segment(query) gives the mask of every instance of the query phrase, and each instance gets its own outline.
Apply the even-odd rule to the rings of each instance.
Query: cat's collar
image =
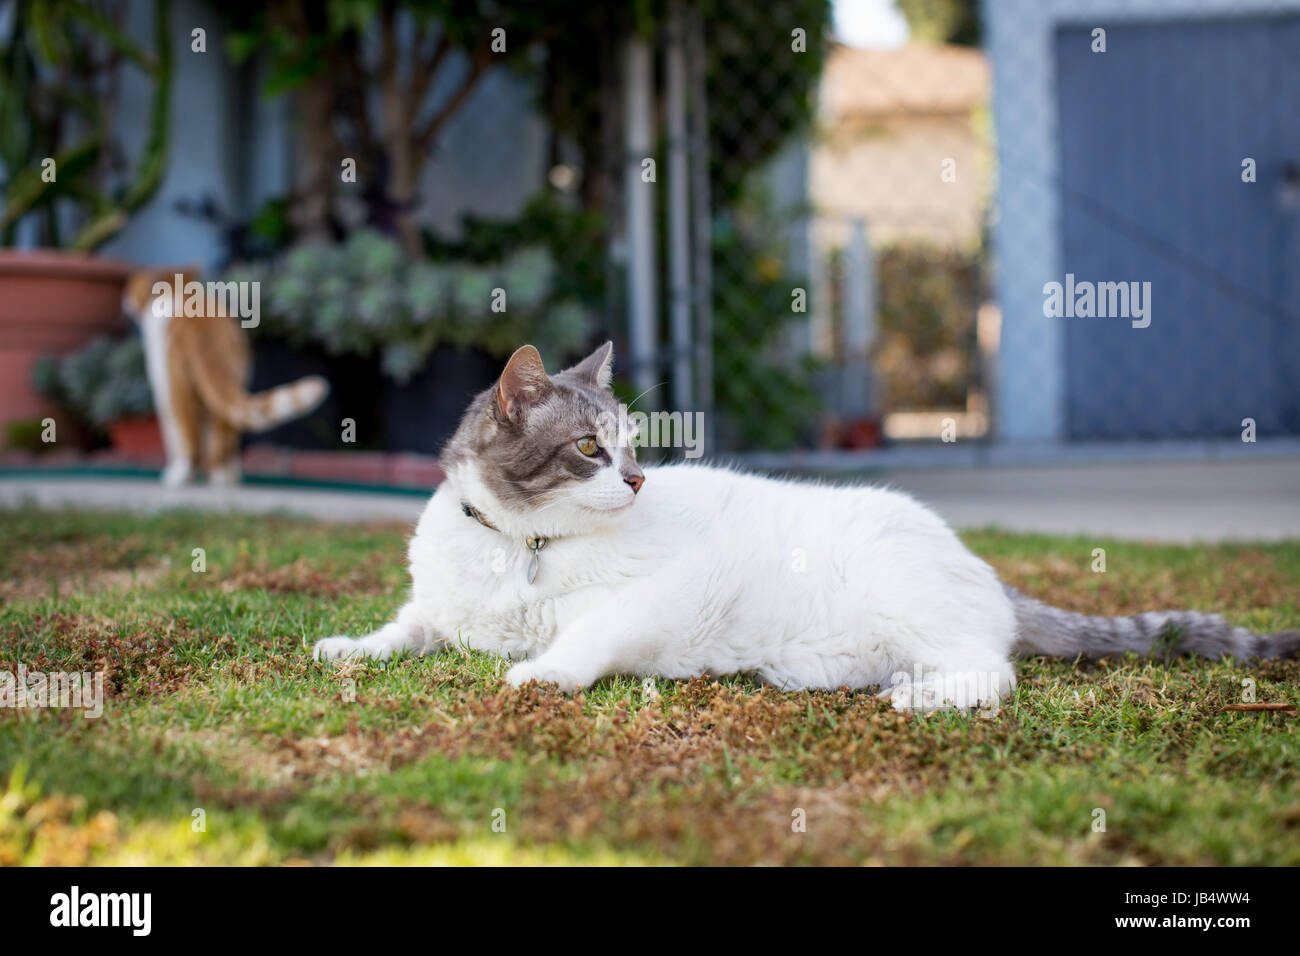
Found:
[[[540,566],[540,551],[547,545],[549,538],[537,535],[525,537],[524,543],[531,553],[531,557],[526,573],[528,583],[532,584],[535,580]],[[462,499],[460,503],[462,511],[466,516],[472,518],[487,528],[498,533],[503,533],[485,517],[481,511]]]
[[[487,519],[483,513],[466,501],[462,499],[460,503],[461,509],[466,516],[477,520],[480,524],[489,529],[500,533],[499,529]]]

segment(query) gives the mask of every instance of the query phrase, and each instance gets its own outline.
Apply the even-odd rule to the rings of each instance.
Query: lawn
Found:
[[[0,709],[0,863],[521,863],[1300,864],[1299,718],[1280,713],[1221,712],[1252,683],[1257,701],[1300,701],[1300,662],[1170,661],[1022,662],[1017,692],[996,717],[898,715],[862,691],[783,693],[742,678],[682,682],[611,679],[574,698],[535,686],[516,691],[502,685],[505,661],[475,653],[329,666],[310,661],[308,647],[321,634],[365,632],[386,621],[403,600],[405,530],[394,526],[332,527],[284,518],[171,513],[158,517],[0,510],[0,671],[104,671],[107,701],[98,720],[67,709]],[[1190,548],[988,533],[966,538],[1010,583],[1064,607],[1110,614],[1174,605],[1213,610],[1261,631],[1300,626],[1300,543]],[[1106,572],[1091,571],[1097,547],[1106,550]]]

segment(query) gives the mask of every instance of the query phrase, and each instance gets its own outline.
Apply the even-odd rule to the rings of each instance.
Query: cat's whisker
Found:
[[[667,384],[667,381],[664,381],[651,386],[634,398],[627,406],[627,410],[630,411],[640,399],[650,392]]]

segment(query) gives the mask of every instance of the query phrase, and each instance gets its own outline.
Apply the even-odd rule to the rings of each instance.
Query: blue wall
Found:
[[[1088,28],[1062,29],[1056,40],[1058,110],[1061,145],[1062,270],[1081,280],[1151,282],[1150,326],[1138,329],[1122,318],[1066,318],[1067,430],[1072,439],[1229,435],[1240,433],[1243,418],[1254,418],[1261,434],[1300,433],[1300,200],[1285,206],[1282,181],[1287,162],[1300,164],[1300,17],[1112,26],[1105,54],[1092,53]],[[1242,183],[1243,157],[1257,161],[1257,182]]]
[[[1247,21],[1256,16],[1300,15],[1300,0],[984,0],[982,6],[988,50],[993,67],[998,180],[994,237],[997,266],[997,297],[1002,316],[1002,334],[996,374],[995,428],[1000,439],[1016,441],[1056,441],[1068,438],[1067,393],[1067,320],[1045,318],[1042,311],[1044,282],[1063,280],[1062,143],[1057,89],[1058,32],[1063,26],[1086,32],[1101,27],[1117,40],[1129,26],[1149,25],[1156,30],[1209,21]],[[1205,69],[1212,83],[1214,68],[1162,55],[1151,64]],[[1252,93],[1245,91],[1228,103],[1245,113],[1257,108]],[[1112,148],[1123,151],[1128,131],[1112,126],[1106,139]]]

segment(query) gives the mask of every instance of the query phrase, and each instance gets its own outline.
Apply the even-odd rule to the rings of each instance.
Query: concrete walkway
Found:
[[[171,489],[163,487],[157,480],[113,477],[0,476],[0,507],[80,508],[90,510],[119,510],[149,513],[176,508],[218,512],[281,513],[305,516],[341,523],[391,520],[412,523],[418,518],[427,499],[407,493],[361,492],[275,484],[244,484],[234,487],[193,486]]]
[[[972,469],[959,471],[900,471],[887,475],[887,482],[927,503],[958,528],[994,526],[1009,530],[1177,542],[1300,539],[1300,459],[1285,460],[1116,464]]]
[[[889,470],[872,476],[871,481],[904,490],[927,503],[958,528],[1000,527],[1007,530],[1174,542],[1300,539],[1300,457],[1259,460],[1236,459],[1207,462],[1159,462]],[[338,522],[387,520],[410,523],[420,515],[425,499],[416,495],[249,484],[234,488],[165,489],[153,481],[127,478],[43,477],[28,475],[0,477],[0,507],[20,507],[114,509],[149,512],[170,508],[297,514]]]

